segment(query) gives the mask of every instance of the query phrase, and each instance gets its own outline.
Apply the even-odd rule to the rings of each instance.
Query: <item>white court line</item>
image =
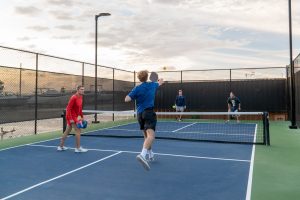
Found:
[[[255,145],[253,144],[252,148],[252,152],[250,166],[248,180],[247,189],[246,196],[246,200],[251,200],[252,183],[253,175],[254,160],[255,154]],[[254,144],[256,141],[257,125],[256,123],[254,138],[253,140]]]
[[[244,162],[250,162],[250,160],[237,159],[229,158],[211,157],[195,156],[183,155],[173,154],[159,153],[155,153],[155,155],[170,156],[175,157],[190,158],[201,159],[216,160],[227,161]],[[117,150],[99,149],[87,149],[91,151],[110,152],[118,152],[134,154],[139,154],[140,152],[131,151],[121,150]],[[27,145],[30,146],[36,147],[53,148],[57,148],[57,146],[43,145]],[[69,149],[73,149],[75,148],[71,148]]]
[[[16,196],[25,192],[33,189],[40,186],[52,181],[63,177],[80,170],[95,164],[100,162],[117,155],[123,152],[120,151],[111,155],[98,160],[83,166],[68,172],[55,177],[42,182],[34,185],[32,186],[15,193],[5,197],[0,200],[5,200],[10,198]]]
[[[197,123],[197,122],[190,124],[180,128],[173,131],[171,132],[176,132],[185,128],[193,125]]]
[[[0,149],[0,152],[3,151],[16,148],[21,147],[23,147],[27,145],[31,145],[44,142],[55,140],[60,138],[62,137],[58,137],[56,138],[45,140],[39,141],[31,143],[25,144],[20,145],[6,148],[2,149]],[[70,137],[69,135],[68,137]]]
[[[43,140],[31,143],[24,144],[15,146],[2,149],[0,149],[0,152],[3,151],[16,148],[21,147],[23,147],[27,145],[35,144],[39,143],[46,142],[59,139],[61,138],[61,136],[59,137],[53,138],[51,139]],[[96,130],[89,131],[87,132],[83,132],[82,134],[90,133],[92,132],[96,132],[100,130],[111,129],[109,128],[119,127],[124,125],[128,125],[136,123],[137,122],[132,122],[128,123],[120,125],[110,127]],[[73,136],[71,133],[70,135],[66,136],[68,137]],[[26,137],[25,135],[24,137]]]

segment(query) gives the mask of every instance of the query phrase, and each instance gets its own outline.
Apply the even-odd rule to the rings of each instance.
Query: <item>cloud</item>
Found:
[[[35,16],[39,14],[40,12],[41,14],[41,10],[33,6],[16,6],[15,9],[15,13],[24,15]]]
[[[17,39],[20,41],[28,41],[34,39],[33,37],[23,36],[25,37],[18,37]]]
[[[72,20],[73,18],[72,14],[68,12],[56,10],[52,10],[48,12],[54,17],[59,20]]]
[[[88,0],[84,1],[76,0],[45,0],[41,1],[31,0],[33,8],[38,8],[45,5],[45,11],[33,11],[37,17],[28,22],[25,26],[29,31],[33,30],[43,32],[42,39],[53,39],[50,44],[44,43],[46,49],[51,53],[47,45],[52,46],[52,53],[59,53],[54,50],[58,45],[54,42],[64,42],[64,46],[69,47],[69,53],[63,50],[64,56],[80,55],[80,58],[93,61],[93,52],[95,39],[94,30],[95,23],[94,16],[100,12],[110,12],[112,16],[99,19],[98,24],[98,40],[103,64],[111,66],[169,66],[191,68],[230,66],[236,66],[240,65],[255,66],[279,65],[287,62],[288,37],[287,33],[288,29],[287,2],[283,0],[269,0],[265,1],[257,0],[250,1],[246,0],[157,0],[124,0],[120,1]],[[299,44],[300,26],[299,20],[300,16],[295,8],[293,17],[294,23],[294,48],[298,48]],[[55,35],[46,33],[47,27],[55,27]],[[15,37],[20,41],[28,39],[21,35]],[[33,26],[34,24],[45,25],[45,21],[47,26]],[[83,53],[76,49],[85,49]],[[293,6],[297,7],[297,1]],[[27,8],[31,7],[29,2]],[[26,32],[29,36],[31,32]],[[43,44],[39,43],[39,48]]]
[[[75,26],[71,25],[59,25],[61,26],[56,26],[55,28],[63,30],[71,30],[69,31],[74,30],[77,28]]]
[[[26,46],[30,49],[35,49],[37,46],[35,44],[31,44]]]
[[[66,35],[62,36],[53,36],[52,39],[59,39],[63,40],[70,39],[70,36],[69,35]]]
[[[53,39],[65,40],[69,41],[71,39],[75,41],[81,40],[80,39],[80,37],[72,34],[73,35],[57,35],[50,37]]]
[[[150,0],[147,2],[152,3],[158,3],[165,4],[174,5],[172,6],[177,5],[183,3],[187,2],[185,1],[187,0]]]
[[[62,6],[61,5],[67,6],[69,7],[74,5],[74,1],[70,0],[46,0],[46,2],[50,5]]]
[[[31,27],[26,27],[29,29],[40,32],[49,30],[49,28],[45,26],[29,26]]]

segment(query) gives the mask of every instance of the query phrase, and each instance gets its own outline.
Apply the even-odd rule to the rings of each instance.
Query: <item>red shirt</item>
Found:
[[[82,95],[78,95],[76,94],[72,96],[69,101],[66,110],[66,119],[69,120],[73,120],[76,124],[78,120],[78,116],[82,116],[80,117],[83,118],[82,107],[83,98]]]

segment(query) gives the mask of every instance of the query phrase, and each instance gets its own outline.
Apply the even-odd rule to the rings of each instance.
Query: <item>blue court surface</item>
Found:
[[[74,200],[78,199],[129,200],[135,199],[152,200],[212,200],[223,199],[237,200],[248,199],[251,191],[254,150],[254,145],[195,142],[172,140],[156,140],[153,149],[155,153],[155,161],[150,163],[151,170],[147,172],[135,158],[142,148],[143,138],[129,138],[81,137],[81,144],[90,150],[86,153],[78,154],[72,149],[62,152],[55,151],[60,139],[50,140],[7,149],[0,151],[1,175],[0,199],[26,199],[31,200],[38,199],[49,200],[66,199]],[[199,126],[194,123],[174,123],[175,125],[166,127],[158,124],[158,131],[190,133],[194,131],[193,126]],[[136,131],[141,134],[136,123],[112,128],[104,131],[132,132]],[[66,142],[67,147],[73,148],[76,139],[71,135]],[[253,141],[256,126],[252,124],[248,129]],[[228,134],[235,134],[233,131]]]

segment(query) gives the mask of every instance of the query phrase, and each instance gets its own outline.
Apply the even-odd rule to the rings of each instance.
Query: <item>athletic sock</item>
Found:
[[[154,155],[153,151],[152,150],[151,148],[148,152],[149,153],[149,157],[153,157]]]
[[[143,158],[146,158],[146,155],[148,150],[144,148],[143,147],[141,154]]]

